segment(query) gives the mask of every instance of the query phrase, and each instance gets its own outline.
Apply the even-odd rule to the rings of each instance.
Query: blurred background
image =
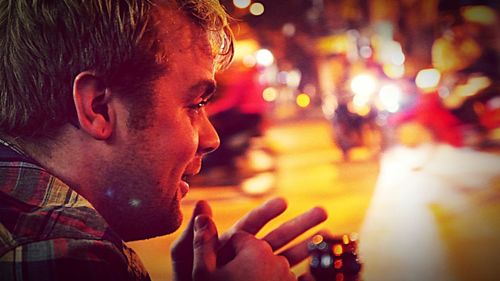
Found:
[[[459,1],[425,0],[222,0],[232,18],[236,52],[232,67],[217,75],[219,93],[207,109],[221,139],[221,147],[205,159],[202,173],[192,180],[192,187],[182,206],[187,221],[197,200],[208,200],[214,210],[214,216],[221,233],[248,211],[269,198],[282,195],[288,201],[289,209],[261,232],[261,237],[274,227],[314,206],[323,206],[331,216],[324,224],[304,235],[302,240],[322,229],[328,231],[332,237],[348,234],[358,246],[353,250],[362,266],[358,278],[365,280],[497,280],[500,270],[496,263],[500,258],[500,55],[499,1],[463,0]],[[154,281],[171,280],[169,248],[179,231],[171,235],[130,244],[142,258]],[[316,276],[318,280],[350,280],[335,260],[343,253],[334,251],[306,260],[293,270],[298,274],[313,269],[337,272],[329,277]],[[316,239],[311,249],[324,241]]]

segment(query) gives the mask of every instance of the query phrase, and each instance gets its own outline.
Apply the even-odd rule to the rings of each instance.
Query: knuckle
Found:
[[[288,269],[290,269],[290,264],[287,258],[283,256],[278,255],[277,257],[276,255],[277,263],[282,267]]]

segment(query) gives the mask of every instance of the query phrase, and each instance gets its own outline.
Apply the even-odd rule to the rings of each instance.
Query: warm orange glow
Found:
[[[315,235],[314,237],[313,235],[312,242],[313,244],[317,245],[323,242],[324,239],[322,235]]]
[[[336,244],[333,248],[333,252],[335,256],[341,256],[343,253],[343,248],[341,244]]]
[[[234,42],[235,46],[234,60],[236,61],[240,61],[244,60],[246,56],[252,56],[256,53],[259,48],[259,44],[256,40],[252,39],[246,39],[244,40],[237,40]]]

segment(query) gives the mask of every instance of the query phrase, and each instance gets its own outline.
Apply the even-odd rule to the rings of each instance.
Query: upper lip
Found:
[[[183,174],[182,177],[183,180],[187,180],[188,178],[193,176],[199,173],[201,169],[201,159],[195,158],[191,163],[186,169]]]

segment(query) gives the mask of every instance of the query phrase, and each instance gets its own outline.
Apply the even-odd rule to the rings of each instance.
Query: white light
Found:
[[[421,89],[431,89],[436,87],[439,83],[441,75],[439,71],[435,69],[426,69],[419,71],[416,77],[415,81],[417,86]]]
[[[400,66],[404,64],[406,58],[402,51],[398,51],[400,52],[396,52],[392,54],[391,53],[390,59],[391,63],[392,63],[397,66]]]
[[[376,86],[377,83],[375,78],[371,75],[365,74],[362,74],[355,76],[351,82],[351,88],[354,93],[365,96],[367,95],[369,96],[375,92]]]
[[[272,53],[267,49],[260,49],[256,54],[256,59],[258,64],[264,66],[269,66],[273,64],[274,62],[274,57]]]
[[[286,78],[286,83],[288,87],[293,88],[297,88],[300,84],[301,79],[301,75],[300,71],[296,70],[293,70],[289,72]]]
[[[379,95],[379,99],[384,108],[388,111],[393,113],[399,110],[402,96],[402,94],[401,90],[397,85],[393,84],[389,84],[384,86],[380,89]]]
[[[233,0],[233,3],[235,7],[243,9],[248,7],[250,5],[251,1],[249,0]]]
[[[360,49],[360,55],[361,57],[366,59],[371,57],[373,54],[372,48],[368,46],[362,46]]]
[[[264,90],[262,95],[264,100],[268,102],[272,102],[276,100],[278,95],[278,91],[274,88],[273,87],[269,87]]]
[[[250,7],[250,13],[255,16],[259,16],[263,14],[265,9],[263,4],[261,3],[252,3]]]
[[[353,104],[357,107],[355,108],[360,108],[366,106],[368,103],[369,105],[369,96],[360,94],[356,94],[353,98]]]

